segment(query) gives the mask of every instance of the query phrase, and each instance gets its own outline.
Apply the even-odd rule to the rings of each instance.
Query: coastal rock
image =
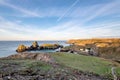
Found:
[[[54,60],[50,55],[46,54],[37,54],[35,58],[35,60],[39,60],[52,63],[55,62]]]
[[[0,59],[27,59],[38,60],[51,63],[54,63],[55,61],[49,54],[43,53],[21,53],[17,54],[11,55],[10,56],[2,58]]]
[[[43,44],[39,47],[42,49],[57,49],[64,46],[57,44]]]
[[[27,49],[25,45],[21,44],[23,45],[19,45],[16,51],[17,52],[23,52],[27,50],[25,49]]]
[[[39,45],[38,45],[37,41],[35,41],[31,44],[33,45],[29,47],[31,48],[29,49],[33,50],[38,49]]]
[[[43,44],[39,46],[37,42],[38,41],[34,41],[30,47],[27,47],[23,45],[19,45],[16,51],[17,52],[31,51],[34,50],[54,50],[59,48],[63,48],[63,46],[58,44]]]
[[[71,50],[63,48],[59,50],[61,51],[59,52],[69,52]]]

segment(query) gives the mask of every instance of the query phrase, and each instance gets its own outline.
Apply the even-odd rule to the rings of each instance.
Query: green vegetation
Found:
[[[108,47],[104,48],[99,48],[98,51],[100,55],[100,57],[103,57],[109,59],[115,60],[118,61],[116,60],[120,61],[120,47]]]
[[[117,76],[120,76],[120,67],[118,67],[117,66],[116,71]]]
[[[56,44],[43,44],[39,47],[47,48],[51,48],[55,49],[61,46],[62,45]]]
[[[109,79],[107,78],[93,74],[89,73],[85,73],[80,71],[76,69],[69,68],[58,63],[58,64],[55,63],[51,64],[44,62],[33,60],[21,60],[15,59],[17,60],[0,60],[1,65],[0,66],[0,75],[2,75],[2,78],[0,79],[11,80],[21,80],[22,77],[22,80],[39,80],[37,79],[42,80],[80,80],[78,79],[87,80],[89,79],[94,80],[102,80]]]
[[[11,74],[22,76],[26,79],[25,75],[26,76],[32,77],[33,80],[36,80],[38,75],[39,76],[41,80],[41,78],[56,79],[62,78],[64,76],[65,79],[71,79],[76,80],[73,78],[79,79],[79,77],[83,77],[83,79],[88,80],[86,79],[91,79],[92,76],[93,80],[96,76],[96,79],[104,80],[109,79],[113,79],[113,76],[111,74],[111,68],[116,66],[115,71],[118,77],[120,77],[120,64],[117,63],[113,61],[97,57],[90,56],[86,56],[77,54],[74,54],[66,53],[59,52],[55,53],[50,53],[49,55],[55,59],[55,62],[53,63],[48,63],[43,61],[30,59],[21,59],[17,58],[13,60],[11,59],[1,59],[0,62],[0,74],[4,75],[2,76],[4,77],[9,76],[9,74],[13,75]],[[10,76],[14,78],[16,76]],[[79,75],[80,73],[81,75],[81,76]],[[20,80],[22,79],[17,79]],[[105,78],[107,79],[104,79]]]
[[[51,65],[48,64],[44,62],[35,60],[28,60],[27,59],[25,60],[26,59],[22,60],[17,59],[19,60],[16,59],[14,60],[0,60],[1,65],[0,66],[1,67],[5,66],[4,65],[4,64],[8,64],[8,68],[10,64],[11,65],[18,65],[18,67],[16,68],[23,69],[31,69],[36,70],[34,69],[38,70],[39,69],[47,71],[48,70],[52,68]],[[3,64],[3,65],[2,66],[2,64]],[[6,65],[6,67],[7,67],[7,66]]]
[[[38,61],[33,61],[35,60],[31,61],[28,61],[25,63],[24,64],[25,67],[29,69],[40,70],[41,69],[47,71],[51,69],[52,68],[51,65],[48,64],[44,62]]]
[[[52,44],[42,44],[41,47],[47,48],[45,47],[52,48],[56,47],[56,45]]]
[[[74,69],[78,69],[82,71],[92,72],[96,74],[103,75],[109,75],[107,76],[111,75],[111,70],[112,66],[116,65],[117,67],[117,74],[120,75],[120,69],[119,64],[115,63],[114,63],[111,61],[106,60],[101,58],[89,56],[85,56],[76,54],[60,53],[54,53],[56,54],[51,54],[57,61],[65,66],[66,66],[70,67]]]

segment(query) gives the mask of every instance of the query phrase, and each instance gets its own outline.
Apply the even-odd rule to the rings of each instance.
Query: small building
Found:
[[[98,47],[94,44],[86,44],[85,47],[85,51],[89,54],[94,56],[98,56]]]
[[[78,54],[90,55],[94,56],[98,56],[98,47],[94,44],[87,44],[83,45],[76,45],[72,46],[72,50],[76,52],[78,52]]]

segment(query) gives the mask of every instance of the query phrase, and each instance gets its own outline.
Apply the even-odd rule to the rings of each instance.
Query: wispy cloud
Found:
[[[24,13],[24,15],[26,15],[36,17],[41,17],[39,12],[38,14],[37,12],[26,9],[22,8],[7,2],[8,1],[3,0],[5,1],[1,0],[3,1],[0,1],[0,4],[11,8],[18,11],[22,13]]]
[[[64,12],[63,12],[62,16],[59,17],[57,21],[60,21],[71,9],[77,4],[79,0],[77,0]]]
[[[110,13],[113,8],[114,10],[114,8],[119,6],[120,4],[120,2],[119,4],[116,0],[115,2],[111,2],[107,4],[103,4],[105,5],[101,6],[102,7],[97,10],[98,11],[94,11],[94,14],[93,14],[86,19],[86,21],[89,21],[101,15],[105,15],[106,13]]]
[[[53,28],[49,29],[51,28],[48,29],[34,28],[29,25],[24,25],[17,23],[9,21],[8,21],[4,19],[5,20],[1,20],[0,23],[1,24],[0,27],[0,34],[1,32],[0,37],[1,35],[0,39],[8,39],[17,40],[15,39],[20,40],[51,40],[49,39],[54,40],[66,40],[74,38],[88,38],[102,36],[120,36],[119,33],[120,27],[117,26],[120,26],[120,22],[105,23],[104,25],[102,24],[95,25],[89,26],[81,26],[81,27],[75,23],[71,22],[63,23],[53,27]],[[59,26],[64,26],[62,27]],[[89,27],[94,27],[92,28]]]
[[[79,24],[86,24],[86,22],[91,21],[94,19],[99,18],[105,16],[109,16],[110,19],[111,16],[109,15],[115,16],[117,15],[112,15],[118,13],[119,15],[120,11],[120,10],[118,10],[120,6],[120,2],[115,0],[115,1],[110,2],[108,3],[104,3],[95,5],[83,7],[81,7],[75,8],[77,9],[73,11],[70,16],[73,16],[73,18],[78,20],[79,22]]]
[[[48,7],[44,9],[38,8],[33,9],[35,10],[31,10],[27,8],[24,8],[20,6],[14,5],[11,3],[5,0],[1,0],[0,3],[2,5],[6,6],[22,13],[23,14],[14,14],[14,16],[17,15],[17,16],[19,15],[21,17],[41,17],[39,18],[43,17],[41,18],[48,17],[55,17],[59,18],[56,20],[59,21],[66,18],[66,17],[73,18],[71,19],[76,18],[80,20],[84,20],[89,21],[99,16],[99,17],[104,15],[108,15],[117,12],[115,11],[117,7],[117,10],[120,4],[120,2],[116,0],[108,3],[104,3],[95,5],[91,5],[78,7],[79,6],[75,7],[75,6],[80,0],[75,0],[75,2],[69,7],[70,6],[66,7]],[[74,6],[75,8],[73,9]],[[118,9],[117,11],[119,11]]]
[[[66,8],[46,8],[45,10],[41,10],[41,12],[39,9],[36,11],[35,12],[19,6],[19,7],[10,3],[9,3],[6,1],[1,0],[0,3],[0,4],[8,7],[17,11],[21,12],[21,13],[30,17],[32,16],[35,17],[39,18],[42,17],[57,17],[57,21],[60,21],[66,17],[67,17],[71,18],[67,21],[61,22],[59,22],[55,25],[57,26],[53,26],[42,29],[39,25],[36,28],[34,24],[32,25],[29,24],[24,22],[25,23],[21,23],[21,20],[17,19],[19,20],[13,21],[13,22],[4,17],[0,16],[0,40],[4,39],[19,40],[54,40],[65,40],[75,38],[89,38],[101,36],[120,36],[120,21],[115,20],[111,19],[112,20],[107,19],[104,21],[100,20],[99,22],[95,23],[94,20],[100,17],[106,16],[111,15],[115,13],[119,13],[120,11],[120,10],[118,10],[120,4],[118,0],[117,2],[116,0],[112,2],[99,4],[95,5],[80,7],[75,7],[73,11],[73,7],[77,4],[79,0],[77,0],[69,7],[71,8],[64,7]],[[89,21],[93,21],[94,23],[94,24],[84,25]],[[53,23],[51,20],[50,24],[54,24],[54,20]],[[120,16],[118,15],[113,15],[118,17]],[[109,16],[110,19],[111,16]]]

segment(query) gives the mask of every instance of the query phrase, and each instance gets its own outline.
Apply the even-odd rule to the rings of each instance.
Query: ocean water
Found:
[[[16,54],[17,53],[16,50],[18,46],[18,45],[23,44],[27,46],[31,46],[33,41],[0,41],[0,57],[3,57],[8,56],[12,54]],[[66,41],[37,41],[39,45],[46,43],[51,43],[52,44],[56,43],[60,44],[64,46],[67,46],[69,44],[66,44]],[[55,50],[39,50],[41,51],[36,51],[37,52],[55,52]],[[35,52],[35,51],[34,51],[34,52]]]

